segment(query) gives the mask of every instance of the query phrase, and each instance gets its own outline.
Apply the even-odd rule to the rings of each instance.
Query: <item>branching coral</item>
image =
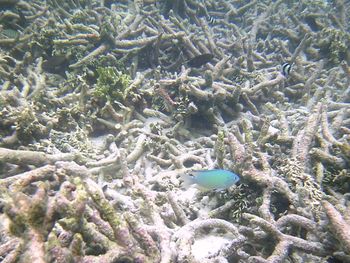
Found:
[[[7,231],[22,239],[23,252],[17,255],[17,260],[35,260],[39,262],[44,262],[48,259],[55,261],[70,260],[74,259],[74,262],[87,262],[94,259],[88,254],[95,253],[97,262],[111,262],[125,258],[144,261],[146,258],[134,243],[127,227],[129,223],[136,239],[140,242],[148,242],[142,228],[136,226],[130,214],[127,223],[123,217],[118,215],[99,189],[87,179],[89,172],[72,163],[61,163],[57,166],[47,166],[44,172],[43,167],[28,174],[23,174],[20,180],[8,184],[10,189],[15,190],[14,194],[10,192],[3,192],[2,199],[5,203],[5,213],[10,221]],[[55,196],[49,196],[45,193],[60,184],[60,189]],[[153,258],[150,262],[154,261],[156,250],[150,253],[149,244],[140,246],[146,248],[148,256]],[[20,192],[29,187],[36,187],[33,195]],[[35,186],[38,181],[43,179],[42,174],[46,172],[46,179],[51,179],[50,183],[39,183]],[[98,211],[92,219],[86,210]],[[71,176],[71,182],[65,181],[67,175]],[[105,254],[104,258],[96,256],[101,253]],[[77,244],[85,243],[84,248]],[[64,249],[68,245],[72,250]]]
[[[327,255],[327,252],[320,242],[314,242],[282,233],[279,229],[280,227],[284,228],[287,223],[297,224],[299,226],[304,228],[309,231],[313,231],[317,229],[313,226],[313,222],[305,218],[300,217],[296,216],[287,216],[280,218],[277,222],[277,226],[268,222],[263,219],[253,215],[248,214],[244,214],[243,217],[249,220],[253,225],[257,225],[265,232],[271,235],[273,239],[277,240],[277,245],[272,253],[267,259],[257,256],[250,257],[251,262],[281,262],[285,261],[288,256],[288,252],[291,248],[303,250],[316,255],[323,256]],[[257,239],[261,234],[262,233],[257,233]]]
[[[196,1],[190,0],[168,1],[90,1],[23,0],[0,2],[2,28],[0,34],[0,226],[0,261],[5,262],[213,262],[323,262],[335,259],[349,262],[349,207],[350,111],[348,31],[350,7],[348,1],[300,1]],[[231,170],[240,176],[239,184],[220,191],[203,191],[182,182],[189,171],[216,168]]]
[[[339,240],[346,253],[349,253],[350,245],[349,235],[350,227],[349,222],[345,221],[342,216],[333,206],[333,205],[326,201],[323,201],[322,203],[324,207],[326,213],[329,219],[331,225],[332,231],[337,239]]]

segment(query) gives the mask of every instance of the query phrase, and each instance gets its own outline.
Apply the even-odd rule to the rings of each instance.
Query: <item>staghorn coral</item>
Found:
[[[5,262],[286,262],[324,262],[329,259],[349,261],[348,237],[349,143],[349,53],[346,46],[349,29],[349,3],[345,1],[300,1],[195,1],[191,0],[169,1],[90,1],[23,0],[0,2],[0,66],[0,261]],[[230,169],[241,176],[240,184],[224,191],[202,192],[193,187],[188,188],[182,183],[181,176],[191,170],[220,168]],[[199,68],[190,67],[188,61],[208,52],[214,57]],[[284,76],[280,68],[285,61],[291,64],[290,74]]]
[[[285,177],[290,184],[292,189],[300,194],[305,196],[303,202],[305,202],[304,205],[309,206],[317,218],[319,216],[321,205],[320,201],[322,200],[323,194],[320,185],[317,184],[312,176],[303,172],[301,166],[300,162],[296,160],[286,159],[279,165],[279,171],[278,171],[281,176]]]
[[[349,233],[350,229],[349,224],[342,216],[337,210],[334,206],[327,201],[322,201],[322,204],[329,219],[333,234],[334,234],[336,238],[340,241],[341,245],[344,249],[347,254],[349,253],[350,246]]]
[[[23,249],[22,253],[17,255],[17,259],[21,261],[34,260],[41,262],[72,259],[76,262],[86,262],[86,260],[92,260],[92,256],[87,256],[92,252],[111,250],[114,251],[102,258],[96,257],[99,262],[111,262],[119,258],[123,258],[126,254],[131,258],[140,260],[144,257],[134,244],[126,228],[127,222],[122,218],[117,216],[109,202],[94,187],[92,183],[83,184],[89,175],[86,169],[82,169],[74,163],[60,163],[60,166],[47,166],[46,171],[51,173],[51,183],[38,183],[32,195],[20,192],[35,184],[41,177],[42,171],[34,170],[29,174],[21,176],[21,183],[17,181],[9,183],[9,187],[16,190],[14,194],[10,192],[3,192],[1,197],[5,204],[4,210],[9,219],[8,232],[23,239],[22,243]],[[91,222],[84,217],[86,208],[99,211]],[[55,196],[47,196],[45,192],[60,185],[60,189]],[[142,230],[132,226],[133,231],[136,236],[140,235]],[[65,233],[72,237],[65,241],[60,236]],[[65,179],[68,174],[71,178],[72,183]],[[62,242],[68,242],[69,250],[65,250],[66,244]],[[84,247],[78,244],[84,242]]]

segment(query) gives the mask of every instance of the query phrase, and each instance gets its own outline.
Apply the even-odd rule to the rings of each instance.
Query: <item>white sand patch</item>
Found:
[[[197,239],[196,240],[192,246],[192,253],[196,260],[200,261],[205,259],[209,257],[210,256],[214,255],[224,246],[230,243],[231,239],[227,237],[213,236],[209,235],[209,236],[202,237]]]
[[[180,192],[182,193],[177,196],[177,200],[181,203],[190,202],[194,200],[196,195],[198,191],[199,190],[192,186],[190,187],[184,191],[182,191]]]
[[[95,137],[89,137],[91,143],[94,149],[99,149],[103,148],[103,146],[105,142],[107,135],[101,135],[103,136]]]

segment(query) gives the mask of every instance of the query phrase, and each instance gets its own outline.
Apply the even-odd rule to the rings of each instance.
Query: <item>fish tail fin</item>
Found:
[[[188,188],[192,185],[195,184],[195,179],[194,177],[184,173],[182,173],[181,172],[180,177],[183,182],[181,187]]]

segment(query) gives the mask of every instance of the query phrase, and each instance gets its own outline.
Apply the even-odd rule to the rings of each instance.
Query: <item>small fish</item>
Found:
[[[5,29],[1,31],[0,34],[8,38],[15,39],[21,34],[16,30],[12,29]]]
[[[286,62],[286,64],[285,62],[282,66],[282,73],[286,78],[289,74],[291,69],[291,64],[290,64]]]
[[[336,258],[332,256],[328,257],[326,262],[329,263],[343,263],[343,261]]]
[[[317,22],[316,18],[311,16],[306,16],[304,19],[304,20],[308,25],[311,29],[311,30],[316,31],[320,31],[321,29]]]
[[[206,53],[194,57],[187,61],[187,64],[188,66],[198,68],[205,64],[209,62],[213,59],[214,55],[210,53]]]
[[[206,18],[209,24],[212,25],[216,24],[216,22],[217,22],[215,18],[209,15],[207,16],[206,17]]]
[[[184,180],[185,185],[190,186],[188,185],[195,184],[200,188],[207,190],[221,190],[226,189],[235,184],[240,180],[240,177],[234,173],[230,171],[221,169],[216,169],[212,170],[201,170],[193,171],[188,175],[182,176]]]
[[[52,73],[58,73],[63,71],[63,72],[67,69],[69,61],[68,62],[68,57],[64,55],[55,55],[51,57],[50,57],[42,63],[42,68],[46,71]]]
[[[16,6],[19,1],[20,0],[0,0],[0,11],[3,11],[10,10]]]

